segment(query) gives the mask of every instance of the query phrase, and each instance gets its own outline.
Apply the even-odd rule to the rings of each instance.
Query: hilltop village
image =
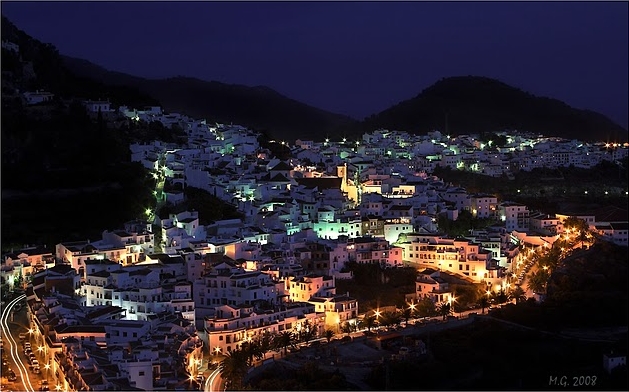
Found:
[[[627,157],[627,145],[594,144],[511,132],[498,134],[504,141],[499,148],[472,135],[449,136],[436,131],[419,137],[402,131],[376,130],[357,140],[329,137],[319,143],[311,140],[271,141],[288,153],[281,160],[259,144],[259,134],[238,125],[212,124],[152,107],[139,110],[122,107],[113,110],[109,102],[86,101],[83,106],[92,114],[135,122],[159,122],[168,128],[176,125],[188,135],[186,145],[156,142],[130,145],[132,161],[141,162],[155,179],[155,205],[146,207],[145,216],[80,242],[61,242],[52,250],[35,245],[3,255],[2,280],[12,290],[25,290],[29,330],[42,345],[49,370],[63,390],[94,390],[110,388],[156,390],[172,389],[197,375],[210,354],[225,354],[238,349],[245,342],[288,331],[319,337],[341,325],[356,325],[364,316],[351,292],[337,292],[337,281],[353,279],[346,263],[379,264],[383,269],[413,266],[425,272],[419,276],[412,302],[427,298],[438,304],[453,300],[438,272],[449,273],[467,281],[486,285],[489,291],[499,290],[517,272],[523,249],[549,246],[566,233],[562,223],[571,217],[582,218],[601,238],[627,247],[627,217],[605,208],[598,212],[547,215],[490,194],[472,194],[431,174],[439,166],[497,177],[510,176],[513,171],[572,166],[589,169],[603,161],[617,162]],[[236,207],[243,217],[203,223],[198,211],[185,210],[160,219],[159,207],[184,203],[186,188],[199,188]],[[455,221],[464,210],[476,218],[495,219],[495,225],[459,238],[446,237],[437,225],[439,215]],[[28,104],[38,104],[51,95],[41,91],[24,94]]]

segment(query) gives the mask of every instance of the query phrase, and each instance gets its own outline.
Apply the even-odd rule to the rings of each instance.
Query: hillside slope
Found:
[[[627,140],[627,131],[600,113],[573,108],[558,100],[536,96],[490,78],[470,76],[443,78],[413,98],[402,102],[367,118],[359,125],[362,130],[381,128],[398,129],[422,134],[435,129],[453,135],[482,132],[494,132],[509,129],[584,140]]]
[[[195,118],[204,118],[210,122],[231,123],[239,124],[256,130],[265,131],[273,138],[286,140],[307,139],[322,139],[327,134],[333,134],[346,127],[354,125],[357,121],[348,117],[316,108],[286,97],[267,87],[261,86],[253,87],[202,80],[182,76],[158,80],[146,79],[108,70],[84,60],[63,56],[65,66],[78,75],[92,79],[105,84],[131,86],[159,100],[167,111],[185,114]]]

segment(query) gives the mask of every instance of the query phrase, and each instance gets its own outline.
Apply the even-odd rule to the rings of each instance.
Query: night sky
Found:
[[[468,75],[492,77],[537,95],[560,99],[572,106],[601,112],[626,128],[628,121],[628,2],[599,3],[537,2],[516,3],[390,2],[350,3],[328,2],[306,3],[224,2],[220,3],[180,2],[123,2],[11,3],[2,1],[2,13],[22,30],[41,41],[54,44],[62,54],[85,59],[111,70],[152,78],[180,75],[252,86],[266,85],[287,96],[314,106],[360,119],[416,95],[442,77]]]

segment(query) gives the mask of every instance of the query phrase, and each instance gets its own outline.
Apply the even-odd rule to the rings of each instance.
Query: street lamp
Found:
[[[48,380],[48,372],[50,368],[50,364],[48,363],[47,362],[44,366],[44,368],[46,371],[46,380]]]
[[[215,355],[219,355],[221,351],[221,348],[217,346],[216,348],[215,346],[214,352],[215,350]]]
[[[456,316],[454,309],[454,304],[456,301],[456,297],[452,296],[450,297],[449,298],[450,308],[453,314],[454,315]]]
[[[379,324],[379,320],[378,320],[381,314],[382,313],[378,310],[377,310],[373,312],[375,313],[374,314],[376,318],[376,321],[378,324],[377,328],[379,329],[380,325]]]

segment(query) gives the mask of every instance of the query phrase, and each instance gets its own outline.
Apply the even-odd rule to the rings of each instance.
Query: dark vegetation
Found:
[[[202,225],[207,225],[216,220],[242,218],[242,213],[239,212],[235,206],[226,203],[203,189],[192,187],[185,187],[183,190],[185,198],[185,202],[175,205],[168,203],[162,207],[158,213],[159,217],[163,219],[168,218],[169,214],[174,214],[189,210],[199,211],[199,223]]]
[[[360,125],[362,132],[379,128],[403,130],[421,134],[437,129],[443,133],[453,135],[510,130],[515,130],[589,141],[594,138],[598,141],[626,141],[628,131],[601,114],[586,110],[575,109],[558,100],[535,96],[491,78],[470,76],[444,78],[427,88],[415,97],[401,102],[394,106],[367,118]]]
[[[552,390],[565,387],[549,385],[550,376],[567,375],[568,390],[572,390],[573,376],[596,376],[595,384],[588,386],[588,390],[621,390],[627,386],[626,373],[624,378],[606,375],[601,366],[603,354],[623,343],[612,344],[608,343],[586,342],[556,337],[505,325],[497,321],[482,319],[463,327],[419,336],[428,346],[430,354],[422,358],[405,361],[389,361],[374,368],[366,380],[375,390]]]
[[[515,179],[497,178],[460,170],[454,170],[448,167],[437,167],[433,174],[448,183],[463,187],[471,193],[487,193],[496,195],[499,200],[509,200],[528,205],[530,210],[537,210],[547,213],[560,213],[564,210],[591,209],[599,207],[612,205],[626,209],[627,199],[625,192],[628,186],[627,166],[628,162],[626,157],[619,164],[605,161],[590,169],[577,168],[572,166],[558,169],[535,169],[529,172],[521,171],[515,174]]]
[[[337,293],[344,293],[349,291],[351,296],[358,300],[360,314],[370,310],[383,306],[393,306],[404,307],[405,304],[404,299],[405,294],[415,293],[415,282],[417,275],[417,270],[413,268],[382,269],[379,265],[359,264],[352,262],[347,265],[347,268],[353,272],[354,276],[353,280],[336,280]]]
[[[3,250],[17,249],[27,244],[41,244],[53,249],[56,243],[69,240],[99,239],[103,230],[120,228],[125,221],[143,216],[143,211],[155,202],[151,194],[155,184],[140,164],[130,162],[129,133],[122,128],[114,129],[102,114],[90,118],[78,99],[109,99],[113,103],[143,106],[160,103],[130,87],[106,85],[78,77],[64,67],[56,49],[31,38],[2,17],[2,37],[19,45],[20,55],[2,48],[2,240]],[[37,90],[46,90],[55,94],[55,100],[43,104],[25,106],[18,92]]]
[[[253,390],[282,391],[324,391],[347,390],[354,390],[346,380],[344,375],[340,371],[330,372],[322,370],[316,362],[308,362],[296,369],[287,369],[286,365],[276,364],[271,366],[263,371],[260,375],[253,378],[250,381],[249,387]]]
[[[496,222],[488,218],[474,218],[469,211],[463,210],[458,216],[457,220],[451,220],[442,214],[437,217],[437,223],[440,231],[451,237],[457,237],[469,235],[470,230],[480,230],[488,227],[496,223]]]
[[[492,314],[499,317],[529,326],[552,331],[559,331],[566,328],[583,327],[597,327],[626,326],[628,318],[627,308],[629,283],[627,249],[601,240],[588,250],[578,250],[564,260],[553,270],[548,283],[546,300],[540,304],[526,302],[496,310]]]
[[[130,85],[115,85],[102,83],[85,75],[80,75],[71,71],[65,64],[57,49],[52,44],[44,44],[34,39],[19,29],[3,16],[2,21],[2,38],[18,44],[20,48],[19,56],[13,52],[2,49],[3,90],[7,89],[18,88],[22,91],[46,90],[64,98],[80,97],[86,99],[109,99],[113,104],[135,107],[160,104],[157,100]],[[30,63],[34,72],[30,73]]]
[[[61,105],[49,109],[47,117],[38,117],[28,114],[22,107],[2,111],[2,186],[3,190],[2,239],[4,251],[10,246],[16,248],[28,244],[41,243],[51,247],[58,242],[90,238],[97,239],[103,230],[120,228],[124,222],[141,216],[143,210],[155,203],[151,193],[155,184],[141,164],[131,162],[128,146],[118,131],[110,129],[97,121],[90,120],[82,106],[73,103],[67,107]]]

